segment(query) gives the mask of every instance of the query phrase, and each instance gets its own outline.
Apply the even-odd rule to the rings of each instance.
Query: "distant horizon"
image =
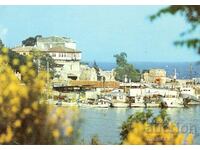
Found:
[[[165,61],[129,61],[128,63],[132,64],[133,63],[196,63],[200,62],[200,60],[198,61],[167,61],[169,62]],[[111,63],[116,64],[116,62],[102,61],[95,61],[97,63]],[[94,61],[83,61],[85,60],[82,61],[80,62],[93,63]]]
[[[139,62],[167,62],[165,61],[174,62],[183,62],[200,61],[199,56],[195,50],[191,50],[185,47],[175,47],[172,43],[180,38],[180,34],[189,28],[189,26],[184,19],[184,18],[179,15],[172,16],[168,15],[162,16],[152,23],[148,17],[166,6],[153,5],[149,6],[143,6],[139,5],[131,6],[72,6],[23,6],[17,5],[19,6],[0,6],[0,16],[1,20],[0,27],[0,37],[6,46],[11,47],[21,44],[21,41],[32,36],[41,35],[45,37],[50,36],[62,36],[69,37],[77,43],[77,47],[82,53],[82,60],[93,61],[94,59],[98,61],[115,62],[113,55],[122,52],[126,52],[128,56],[127,58],[129,62],[133,60]]]

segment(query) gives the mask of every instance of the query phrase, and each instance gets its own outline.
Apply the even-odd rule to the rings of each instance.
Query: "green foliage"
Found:
[[[183,16],[187,22],[188,23],[191,25],[191,28],[188,30],[182,33],[181,32],[181,36],[183,36],[188,35],[197,30],[200,25],[200,6],[198,5],[176,5],[172,6],[169,6],[165,8],[162,9],[155,14],[151,16],[150,15],[150,20],[152,21],[165,14],[169,14],[174,15],[179,14]],[[200,41],[199,36],[196,38],[194,38],[194,37],[182,40],[175,41],[174,44],[177,46],[185,46],[189,48],[195,49],[200,55]]]
[[[122,53],[114,55],[114,56],[116,59],[117,66],[115,70],[116,74],[116,80],[120,81],[124,81],[125,76],[127,76],[127,78],[132,80],[133,81],[140,81],[140,74],[138,70],[136,70],[132,64],[128,64],[127,61],[127,54],[123,52]]]
[[[1,39],[0,40],[0,48],[1,50],[4,46],[4,45]]]
[[[159,118],[161,118],[163,122],[163,127],[166,128],[168,127],[170,119],[166,111],[167,110],[161,109],[161,110],[157,116],[154,116],[152,112],[152,110],[148,109],[146,111],[142,112],[137,112],[134,114],[129,116],[127,120],[124,122],[123,123],[121,127],[120,126],[121,130],[120,135],[121,138],[120,138],[122,142],[127,138],[128,133],[132,130],[133,124],[134,123],[140,123],[145,124],[143,123],[148,123],[152,125],[156,125],[157,124],[156,120]]]
[[[90,144],[93,145],[99,145],[100,143],[100,139],[99,141],[98,135],[94,135],[91,139],[91,140]]]
[[[97,61],[94,61],[93,66],[93,67],[95,70],[97,74],[97,80],[100,81],[102,79],[100,73],[100,69],[96,62]]]
[[[47,53],[46,53],[39,51],[36,50],[32,52],[33,60],[35,68],[36,69],[43,70],[47,71],[47,61],[49,64],[49,69],[51,77],[53,77],[55,73],[55,66],[56,66],[55,62],[51,56]],[[38,63],[39,62],[41,63]]]
[[[9,59],[8,63],[11,67],[12,69],[18,72],[20,71],[19,66],[21,65],[25,65],[26,61],[26,57],[15,52],[10,49],[8,49],[8,53],[7,54]],[[3,52],[2,53],[2,49],[4,46],[3,42],[2,42],[0,38],[0,56]],[[18,65],[14,65],[13,62],[14,59],[18,59],[19,60],[19,64]]]

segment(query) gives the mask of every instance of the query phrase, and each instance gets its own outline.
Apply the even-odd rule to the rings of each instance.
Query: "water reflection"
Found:
[[[81,115],[84,121],[82,124],[81,129],[81,139],[84,139],[84,144],[88,144],[90,140],[93,135],[98,135],[99,139],[102,144],[116,144],[120,143],[120,130],[119,128],[122,124],[128,117],[130,115],[138,111],[143,111],[146,109],[142,108],[134,108],[130,109],[118,108],[112,108],[102,109],[98,108],[94,109],[88,108],[89,109],[84,108],[86,109],[80,109]],[[177,123],[177,125],[182,132],[186,133],[186,134],[191,132],[193,133],[195,137],[194,144],[200,144],[200,130],[199,132],[200,126],[200,106],[193,106],[189,108],[169,108],[168,107],[167,112],[171,118],[172,121]],[[154,113],[155,114],[156,114],[161,110],[158,108],[154,108],[152,109]]]

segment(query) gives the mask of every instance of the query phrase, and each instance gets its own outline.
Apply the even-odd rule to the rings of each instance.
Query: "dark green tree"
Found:
[[[95,70],[97,74],[97,80],[100,81],[101,80],[100,69],[96,62],[97,61],[94,61],[93,66],[93,67]]]
[[[43,70],[47,71],[47,61],[49,65],[49,70],[51,77],[54,77],[55,74],[55,70],[56,64],[53,58],[47,53],[42,52],[37,50],[34,50],[32,53],[34,65],[35,69],[41,71],[39,70]]]
[[[4,46],[4,45],[1,39],[0,40],[0,48],[1,50]]]
[[[127,60],[127,54],[123,52],[122,53],[114,55],[115,59],[116,57],[116,61],[117,67],[115,68],[116,76],[116,80],[120,81],[124,81],[125,77],[128,77],[126,78],[131,79],[131,81],[140,81],[140,75],[139,71],[135,69],[133,65],[128,63]]]
[[[200,20],[200,6],[198,5],[173,5],[162,9],[155,14],[150,16],[150,20],[152,20],[152,21],[162,16],[162,15],[169,14],[174,15],[178,14],[183,16],[184,17],[186,21],[190,26],[189,30],[184,31],[180,34],[183,39],[184,37],[184,40],[181,40],[181,39],[174,42],[175,45],[178,46],[185,46],[189,48],[191,48],[195,50],[200,54],[200,38],[199,34]],[[195,31],[197,34],[197,36],[192,35]],[[187,36],[187,37],[184,36],[188,35]]]
[[[22,45],[27,46],[34,46],[36,44],[38,36],[39,37],[43,37],[41,35],[37,35],[34,37],[30,37],[22,41]]]

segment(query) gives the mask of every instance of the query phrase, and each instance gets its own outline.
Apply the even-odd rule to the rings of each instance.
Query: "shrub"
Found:
[[[17,78],[8,63],[9,59],[7,55],[7,49],[3,47],[2,52],[3,52],[0,56],[0,115],[0,144],[74,144],[76,141],[78,136],[77,127],[78,129],[77,123],[79,119],[78,116],[78,111],[74,108],[67,108],[69,109],[47,105],[46,103],[45,94],[45,90],[47,75],[45,72],[40,72],[37,76],[33,68],[32,62],[30,57],[28,57],[25,65],[20,66],[20,72],[23,77],[21,81]],[[18,60],[14,61],[14,65],[18,65]]]
[[[169,145],[176,144],[192,144],[193,140],[193,134],[189,134],[185,139],[185,135],[179,132],[177,127],[176,124],[172,123],[165,110],[161,110],[159,114],[157,116],[153,116],[153,113],[149,110],[148,110],[144,112],[138,112],[133,115],[130,116],[126,122],[124,122],[121,128],[121,134],[120,132],[122,143],[123,144],[143,145],[146,144],[171,144]]]

